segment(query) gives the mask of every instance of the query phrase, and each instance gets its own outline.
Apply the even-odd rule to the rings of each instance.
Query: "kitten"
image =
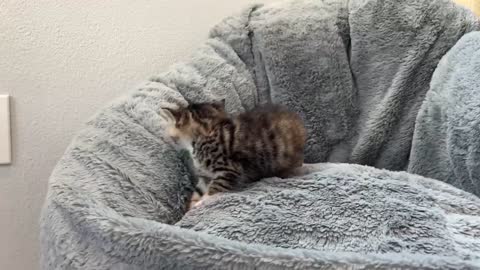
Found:
[[[238,189],[249,183],[260,180],[261,178],[277,176],[281,177],[289,175],[302,166],[306,136],[306,129],[299,115],[280,105],[265,105],[257,107],[252,110],[233,116],[228,115],[225,110],[224,99],[220,102],[192,104],[175,110],[169,110],[175,122],[167,131],[174,141],[183,148],[188,149],[192,157],[195,170],[200,179],[197,188],[198,195],[205,197],[218,193]]]

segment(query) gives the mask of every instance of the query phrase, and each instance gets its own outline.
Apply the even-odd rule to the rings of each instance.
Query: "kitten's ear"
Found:
[[[176,122],[178,122],[181,116],[181,113],[179,109],[165,108],[164,108]]]
[[[225,110],[225,100],[224,98],[218,101],[214,102],[214,106],[218,109],[221,110]]]

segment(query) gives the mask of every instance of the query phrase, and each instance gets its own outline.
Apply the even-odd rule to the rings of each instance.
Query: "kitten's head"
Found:
[[[175,121],[175,125],[171,127],[168,132],[171,137],[177,142],[190,142],[198,136],[205,136],[209,135],[217,124],[228,117],[228,116],[225,110],[225,100],[218,101],[220,102],[204,103],[193,103],[187,106],[176,109],[169,109]]]

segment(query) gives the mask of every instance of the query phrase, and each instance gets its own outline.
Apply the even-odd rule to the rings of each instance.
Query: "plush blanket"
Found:
[[[408,171],[441,180],[480,196],[480,32],[474,32],[464,36],[440,62],[433,76],[430,89],[418,115]]]
[[[480,29],[479,22],[471,13],[445,0],[315,0],[294,0],[267,6],[256,5],[228,18],[212,29],[209,38],[188,61],[177,65],[99,111],[75,138],[52,173],[41,222],[42,269],[377,269],[480,269],[480,199],[471,193],[478,193],[478,139],[475,118],[478,62],[466,54],[467,43],[477,44],[472,35],[451,50],[439,66],[429,91],[429,84],[438,62],[465,33]],[[190,102],[210,101],[226,97],[226,107],[233,114],[266,102],[281,103],[298,112],[304,119],[309,133],[305,158],[309,163],[328,162],[356,163],[380,168],[349,164],[316,164],[312,174],[290,179],[265,179],[241,191],[214,196],[202,206],[184,213],[195,183],[188,156],[175,150],[164,131],[163,109]],[[396,170],[407,170],[456,184],[460,189],[439,181]],[[464,72],[451,69],[461,65]]]

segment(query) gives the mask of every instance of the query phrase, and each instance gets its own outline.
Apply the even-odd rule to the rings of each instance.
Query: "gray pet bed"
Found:
[[[297,0],[268,6],[254,6],[235,16],[228,18],[213,29],[207,42],[185,63],[174,66],[167,72],[150,80],[143,86],[101,110],[74,139],[52,174],[41,221],[42,269],[425,269],[480,269],[480,156],[480,40],[479,23],[471,13],[444,0],[322,0]],[[225,98],[229,112],[239,112],[265,102],[283,103],[301,114],[309,131],[306,162],[317,163],[315,173],[292,179],[265,178],[241,191],[216,195],[200,207],[184,213],[195,183],[189,168],[189,160],[185,153],[177,152],[164,132],[163,108],[192,101],[206,101]]]

